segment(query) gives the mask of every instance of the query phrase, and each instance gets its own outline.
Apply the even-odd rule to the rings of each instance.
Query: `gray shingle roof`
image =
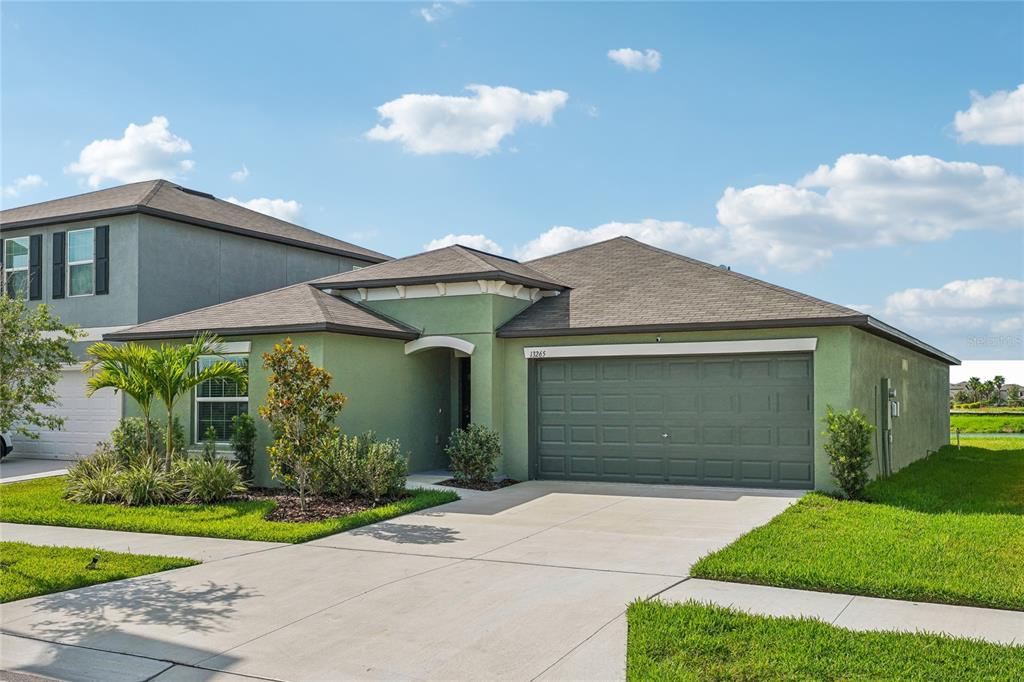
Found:
[[[565,286],[558,278],[516,261],[459,245],[454,245],[382,263],[357,270],[331,275],[315,280],[310,284],[324,288],[353,288],[357,287],[440,282],[465,281],[500,278],[512,283],[548,289],[561,289]]]
[[[304,331],[328,331],[413,340],[420,333],[410,326],[388,318],[341,298],[333,296],[307,284],[301,283],[212,306],[148,322],[104,336],[109,340],[154,339],[190,337],[199,332],[207,330],[225,335],[272,333],[294,333]]]
[[[208,194],[187,189],[166,180],[151,180],[0,211],[0,229],[11,229],[140,212],[207,227],[304,247],[374,263],[389,260],[388,256],[214,197]]]
[[[544,272],[556,272],[572,289],[558,296],[542,299],[505,324],[500,331],[503,336],[524,335],[555,330],[574,331],[597,328],[659,328],[682,325],[717,325],[724,323],[829,318],[841,319],[861,315],[855,311],[696,260],[646,245],[625,236],[528,262],[529,266]]]
[[[625,331],[652,331],[779,327],[788,326],[852,325],[955,365],[959,360],[886,324],[857,311],[627,238],[620,237],[524,263],[537,271],[555,273],[571,288],[560,295],[541,299],[498,328],[499,337],[533,337]]]

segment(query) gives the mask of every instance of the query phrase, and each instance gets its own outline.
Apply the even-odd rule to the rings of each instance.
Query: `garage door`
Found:
[[[534,428],[536,473],[541,478],[792,488],[813,488],[813,391],[811,354],[786,353],[770,355],[692,356],[540,360],[535,363]]]
[[[43,458],[69,459],[78,458],[92,453],[98,441],[109,439],[109,435],[121,416],[121,396],[108,389],[100,390],[90,398],[85,397],[87,375],[76,369],[70,369],[63,372],[56,388],[61,404],[59,408],[42,410],[65,417],[64,430],[56,431],[39,430],[39,440],[33,440],[20,436],[14,436],[14,455]]]

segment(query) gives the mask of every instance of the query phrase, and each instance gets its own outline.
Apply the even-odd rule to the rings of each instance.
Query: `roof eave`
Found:
[[[4,223],[0,223],[0,231],[38,227],[64,223],[98,219],[140,213],[184,223],[283,244],[340,256],[373,264],[389,261],[391,258],[383,255],[379,257],[313,243],[265,233],[207,220],[187,215],[140,205],[130,205],[121,207]]]
[[[169,331],[133,332],[129,329],[102,335],[105,341],[128,341],[163,340],[191,338],[204,331],[227,337],[272,334],[287,334],[309,332],[331,332],[390,339],[411,340],[418,338],[420,334],[415,331],[391,330],[377,329],[330,323],[311,323],[307,324],[275,325],[232,328],[217,328],[183,329]]]
[[[938,360],[955,365],[961,364],[958,359],[895,328],[866,315],[805,318],[794,318],[774,320],[747,320],[720,322],[708,322],[623,326],[608,326],[577,328],[517,329],[501,327],[497,330],[497,336],[504,338],[535,338],[559,336],[642,333],[665,333],[677,331],[699,331],[834,326],[852,326],[882,337]]]
[[[380,288],[394,286],[403,286],[426,284],[500,279],[512,284],[520,284],[527,287],[557,291],[563,291],[570,288],[561,284],[528,278],[499,271],[486,271],[481,272],[423,276],[372,279],[355,281],[313,282],[309,284],[320,289],[353,290],[361,288]]]

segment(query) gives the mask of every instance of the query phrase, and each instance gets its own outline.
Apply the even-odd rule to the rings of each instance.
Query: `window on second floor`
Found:
[[[67,237],[68,296],[81,296],[94,294],[95,288],[95,241],[94,228],[88,228],[69,231]]]
[[[4,267],[5,289],[8,295],[14,298],[28,298],[29,292],[29,270],[30,236],[4,239]]]
[[[203,443],[206,430],[212,426],[216,434],[216,442],[229,442],[234,430],[233,417],[248,412],[248,392],[232,381],[216,379],[200,383],[195,390],[195,424],[194,443]],[[202,369],[222,360],[227,360],[241,365],[244,369],[248,367],[248,354],[226,354],[222,356],[204,356],[199,358],[196,369]]]

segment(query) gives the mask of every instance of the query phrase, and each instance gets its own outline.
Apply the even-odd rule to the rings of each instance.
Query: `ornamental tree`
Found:
[[[259,407],[259,413],[270,424],[275,440],[268,448],[271,474],[299,495],[300,507],[305,511],[307,498],[314,488],[314,479],[322,453],[337,445],[340,435],[336,420],[347,399],[342,393],[331,391],[332,376],[328,371],[313,364],[305,347],[301,345],[295,346],[290,338],[276,345],[271,352],[262,354],[263,368],[269,371],[268,382],[269,386],[265,403]]]
[[[34,429],[60,430],[66,420],[59,415],[44,413],[41,408],[58,408],[60,403],[55,388],[64,367],[78,361],[70,348],[70,343],[81,337],[82,333],[75,326],[62,323],[59,318],[51,314],[48,306],[41,304],[32,310],[23,298],[11,298],[0,292],[0,432],[14,431],[32,439],[38,439],[39,435]]]

